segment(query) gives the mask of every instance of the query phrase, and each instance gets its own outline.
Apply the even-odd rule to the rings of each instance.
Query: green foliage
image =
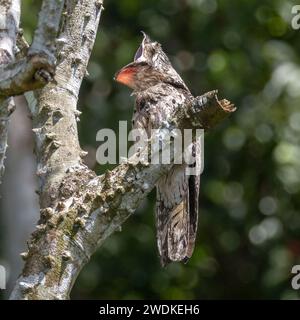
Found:
[[[228,98],[238,106],[236,113],[205,137],[205,168],[201,182],[199,235],[194,256],[186,265],[175,263],[162,270],[157,259],[154,220],[154,191],[144,202],[139,211],[124,224],[122,232],[114,234],[96,254],[82,272],[72,293],[72,298],[117,298],[121,299],[144,298],[192,299],[197,298],[268,298],[283,299],[300,297],[290,284],[292,266],[300,262],[300,196],[300,88],[299,31],[292,30],[290,23],[293,1],[283,0],[249,1],[201,0],[170,1],[126,0],[120,1],[106,1],[97,40],[89,65],[90,76],[83,83],[79,105],[82,112],[80,127],[81,146],[90,151],[92,165],[97,144],[95,138],[97,130],[105,127],[117,130],[119,120],[131,119],[133,100],[128,89],[113,82],[113,75],[120,68],[131,61],[142,37],[139,31],[143,30],[161,43],[195,95],[214,89],[219,89],[219,96]],[[24,7],[23,24],[25,34],[29,39],[35,24],[40,1],[22,1]],[[98,174],[107,168],[96,166]]]

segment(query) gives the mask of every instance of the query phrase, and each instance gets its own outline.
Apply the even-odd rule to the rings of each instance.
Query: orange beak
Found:
[[[129,65],[124,67],[119,71],[117,72],[114,78],[117,82],[121,83],[131,88],[133,87],[134,80],[134,76],[137,70],[136,71],[137,67],[135,66],[131,66]]]

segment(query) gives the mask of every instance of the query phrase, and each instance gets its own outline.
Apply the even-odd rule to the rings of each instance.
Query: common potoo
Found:
[[[163,122],[167,121],[177,108],[182,108],[194,98],[186,85],[171,64],[167,56],[163,51],[160,44],[151,40],[145,33],[144,38],[134,57],[134,61],[121,69],[115,76],[115,80],[131,88],[136,98],[132,123],[134,128],[145,128],[149,137],[152,129],[160,128]],[[194,250],[197,227],[198,213],[198,200],[200,180],[200,173],[191,175],[186,168],[195,167],[196,163],[189,164],[185,162],[181,164],[174,164],[171,169],[165,176],[161,177],[157,183],[156,215],[157,241],[161,264],[164,266],[172,261],[181,261],[186,262],[191,256]],[[199,141],[195,140],[191,145],[190,152],[194,155],[200,150]]]

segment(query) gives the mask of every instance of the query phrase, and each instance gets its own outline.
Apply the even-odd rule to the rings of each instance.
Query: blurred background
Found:
[[[123,226],[122,231],[111,236],[92,258],[80,274],[71,295],[72,299],[221,299],[291,299],[300,298],[300,292],[291,288],[292,266],[300,263],[300,32],[291,28],[291,8],[297,1],[281,0],[231,0],[180,0],[176,1],[156,0],[106,0],[97,39],[88,68],[89,74],[82,85],[79,108],[82,112],[79,128],[81,146],[90,153],[86,162],[100,174],[111,166],[100,166],[95,163],[96,132],[103,127],[118,130],[118,120],[131,120],[133,101],[129,90],[113,82],[113,73],[131,61],[142,39],[141,29],[161,44],[195,96],[213,89],[219,89],[219,97],[225,97],[235,103],[237,111],[219,126],[205,136],[205,167],[201,182],[199,234],[194,255],[187,265],[173,263],[163,270],[160,266],[156,246],[154,222],[154,206],[155,192],[151,193],[138,210]],[[38,218],[37,198],[35,192],[35,167],[30,120],[24,99],[19,97],[17,111],[12,115],[6,173],[1,192],[0,233],[0,262],[9,272],[9,288],[13,284],[23,265],[18,253],[25,249],[26,241]],[[41,1],[22,0],[22,25],[29,42],[36,24]]]

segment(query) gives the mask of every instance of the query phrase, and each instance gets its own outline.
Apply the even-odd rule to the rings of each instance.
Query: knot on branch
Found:
[[[41,88],[42,87],[49,82],[52,81],[55,73],[55,63],[51,60],[44,56],[39,54],[31,55],[18,61],[10,63],[2,67],[0,74],[0,96],[4,97],[8,97],[22,94],[25,92]]]
[[[55,66],[56,61],[48,56],[41,53],[32,54],[32,53],[28,55],[27,62],[31,67],[34,74],[33,80],[38,81],[36,82],[41,82],[42,86],[49,82],[53,81],[55,73]]]

